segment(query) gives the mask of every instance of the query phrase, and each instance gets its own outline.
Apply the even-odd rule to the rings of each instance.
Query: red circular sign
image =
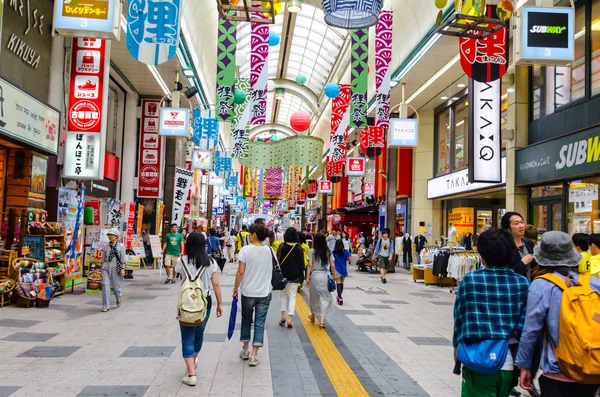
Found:
[[[94,128],[101,122],[100,110],[96,104],[88,100],[83,100],[75,103],[73,105],[70,109],[69,118],[71,123],[76,127],[82,130],[89,130]]]
[[[141,169],[140,176],[141,180],[146,184],[153,184],[159,181],[160,173],[157,167],[152,165],[143,165]]]

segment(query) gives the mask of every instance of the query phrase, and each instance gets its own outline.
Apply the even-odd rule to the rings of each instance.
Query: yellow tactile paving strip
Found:
[[[325,330],[319,328],[317,323],[311,323],[308,317],[310,313],[308,305],[300,295],[297,295],[296,309],[298,317],[301,321],[316,352],[338,396],[369,396],[369,395],[341,354]]]

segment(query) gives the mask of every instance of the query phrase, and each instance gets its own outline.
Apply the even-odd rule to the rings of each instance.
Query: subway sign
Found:
[[[600,168],[600,127],[596,127],[581,132],[561,137],[525,148],[517,151],[516,177],[517,185],[530,185],[560,179],[582,176],[593,173],[597,173]]]

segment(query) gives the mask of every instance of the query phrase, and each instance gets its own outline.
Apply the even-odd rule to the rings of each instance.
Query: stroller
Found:
[[[366,249],[359,258],[356,263],[358,268],[358,271],[362,272],[366,272],[373,273],[379,272],[379,268],[376,263],[372,259],[373,255],[371,249]]]

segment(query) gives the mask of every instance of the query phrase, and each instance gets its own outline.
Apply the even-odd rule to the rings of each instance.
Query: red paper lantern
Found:
[[[310,127],[311,122],[309,114],[303,111],[297,111],[293,113],[290,119],[290,126],[297,132],[303,132],[307,131]]]

